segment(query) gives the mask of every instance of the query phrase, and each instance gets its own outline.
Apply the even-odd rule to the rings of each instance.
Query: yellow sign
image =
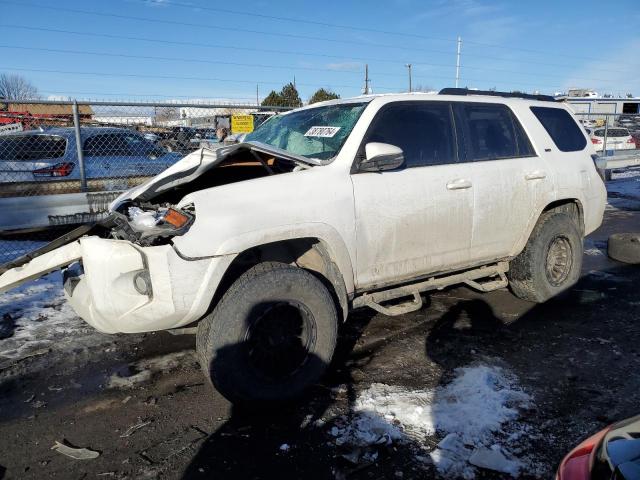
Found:
[[[253,115],[232,115],[231,120],[231,134],[244,133],[251,133],[254,129]]]

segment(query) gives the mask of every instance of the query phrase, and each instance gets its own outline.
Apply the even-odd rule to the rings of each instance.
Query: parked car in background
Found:
[[[623,114],[618,117],[616,124],[621,127],[626,128],[632,131],[636,130],[640,130],[640,114]]]
[[[640,415],[611,425],[583,441],[564,457],[560,465],[555,480],[635,480],[640,479]]]
[[[181,158],[181,154],[168,152],[136,131],[123,128],[88,127],[81,129],[81,136],[85,175],[89,193],[83,193],[74,128],[54,128],[28,131],[0,136],[0,208],[3,213],[0,219],[0,231],[42,227],[64,223],[81,223],[88,220],[87,214],[96,214],[105,210],[109,199],[114,199],[118,192],[139,184],[148,178],[157,175]],[[61,193],[75,196],[61,197]]]
[[[631,136],[635,144],[636,149],[639,149],[640,147],[640,131],[636,131],[631,133]]]
[[[606,150],[622,150],[635,149],[636,145],[627,128],[611,127],[606,130]],[[601,152],[605,145],[605,128],[597,128],[593,129],[587,129],[595,150]]]
[[[198,148],[198,142],[193,143],[192,139],[198,139],[198,129],[191,127],[172,127],[167,131],[161,133],[159,141],[161,146],[170,152],[178,152],[186,154]]]

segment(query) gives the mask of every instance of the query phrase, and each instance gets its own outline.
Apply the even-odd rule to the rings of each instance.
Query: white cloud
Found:
[[[330,63],[325,66],[330,70],[339,71],[359,71],[363,69],[363,64],[356,62],[339,62],[337,63]]]

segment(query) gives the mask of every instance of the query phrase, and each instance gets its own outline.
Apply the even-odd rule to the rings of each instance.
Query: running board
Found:
[[[492,265],[487,265],[474,269],[450,275],[438,277],[432,277],[424,281],[372,293],[366,293],[353,300],[353,309],[366,306],[386,315],[395,316],[419,310],[423,304],[420,292],[444,288],[453,285],[462,283],[483,292],[487,292],[506,287],[508,283],[506,276],[509,266],[508,262],[499,262]],[[384,302],[413,295],[413,299],[398,305],[386,306],[380,304]],[[476,281],[485,278],[492,278],[492,280],[481,282]]]

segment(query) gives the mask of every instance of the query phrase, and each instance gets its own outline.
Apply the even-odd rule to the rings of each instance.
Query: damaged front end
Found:
[[[156,205],[144,203],[137,206],[131,206],[126,209],[126,215],[118,212],[113,212],[108,220],[111,225],[111,236],[116,239],[127,240],[142,246],[150,246],[164,243],[172,237],[185,234],[195,219],[195,213],[193,203],[179,209],[170,205]]]
[[[191,192],[256,178],[310,168],[317,161],[292,155],[278,149],[260,144],[245,143],[213,150],[202,149],[189,155],[146,183],[125,192],[111,204],[109,216],[100,222],[81,226],[43,247],[0,267],[0,293],[58,269],[62,269],[65,295],[76,312],[86,321],[99,330],[108,333],[133,333],[178,328],[198,320],[206,313],[217,286],[235,255],[230,254],[198,258],[186,258],[174,248],[172,239],[187,234],[198,218],[194,204],[181,201]]]

